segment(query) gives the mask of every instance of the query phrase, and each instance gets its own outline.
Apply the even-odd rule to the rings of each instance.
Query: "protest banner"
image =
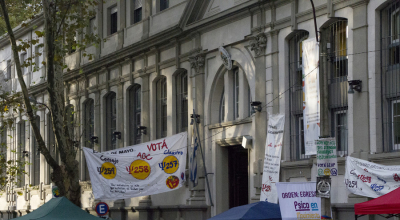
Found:
[[[323,139],[317,140],[315,141],[317,149],[317,170],[318,168],[317,176],[337,176],[338,169],[337,162],[336,141],[334,138],[325,138],[327,139]]]
[[[352,193],[358,195],[374,198],[376,198],[392,191],[400,186],[400,165],[391,166],[387,166],[374,163],[364,160],[348,156],[346,162],[345,180],[345,184],[348,190]]]
[[[276,115],[271,115],[269,116],[267,137],[266,142],[265,151],[265,155],[263,168],[262,187],[262,192],[260,196],[260,201],[267,201],[273,203],[278,203],[278,198],[275,183],[279,181],[280,162],[283,138],[285,115],[283,114],[278,114]]]
[[[141,144],[100,153],[88,148],[83,148],[95,199],[114,200],[156,194],[175,190],[184,185],[187,151],[187,131],[168,137]]]
[[[318,67],[319,59],[319,45],[314,38],[302,41],[303,56],[302,60],[303,87],[303,108],[304,130],[305,155],[314,155],[317,153],[315,144],[315,140],[318,140],[320,135],[320,105],[319,76],[319,71]]]
[[[279,204],[281,212],[282,220],[321,220],[321,198],[316,197],[316,193],[315,188],[316,182],[303,182],[287,183],[280,182],[276,184],[279,197]]]

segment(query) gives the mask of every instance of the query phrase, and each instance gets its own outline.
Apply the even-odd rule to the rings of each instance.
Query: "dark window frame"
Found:
[[[142,140],[141,135],[141,130],[137,128],[139,127],[137,126],[141,126],[141,86],[139,85],[134,85],[129,90],[129,115],[130,121],[129,119],[130,133],[130,145],[140,144]]]
[[[156,116],[157,121],[156,130],[156,137],[158,138],[162,138],[167,136],[167,120],[168,116],[167,109],[167,80],[165,76],[162,76],[156,83],[156,103],[157,101],[156,108],[156,112],[157,118]]]
[[[105,117],[106,121],[106,142],[105,151],[113,150],[117,148],[117,142],[116,137],[113,133],[117,130],[117,119],[116,98],[116,93],[114,92],[110,92],[106,97],[106,113]]]
[[[187,72],[186,70],[179,73],[176,77],[176,124],[177,132],[183,132],[188,130],[188,77]]]

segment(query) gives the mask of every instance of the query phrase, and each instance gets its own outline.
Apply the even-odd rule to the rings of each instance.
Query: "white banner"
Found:
[[[267,201],[273,203],[278,203],[278,198],[275,183],[280,181],[279,180],[280,162],[283,137],[285,118],[285,114],[279,114],[275,115],[269,115],[268,128],[267,139],[266,137],[265,155],[263,169],[262,188],[262,192],[260,196],[260,201]]]
[[[320,130],[320,110],[319,75],[319,71],[318,67],[319,59],[319,46],[314,37],[313,39],[306,40],[302,42],[303,55],[302,59],[303,89],[303,110],[304,132],[305,154],[308,155],[315,155],[317,152],[315,144],[315,140],[319,140]]]
[[[337,176],[338,169],[337,162],[336,140],[333,138],[326,138],[324,139],[316,140],[317,154],[317,170],[318,168],[317,176]]]
[[[351,193],[372,198],[376,198],[380,196],[390,192],[400,186],[400,166],[387,166],[374,163],[348,156],[346,161],[345,182],[347,188]]]
[[[122,199],[155,194],[171,191],[179,188],[184,185],[187,151],[187,131],[162,139],[127,147],[100,153],[88,148],[84,148],[85,155],[93,191],[95,199],[112,200]]]
[[[280,182],[276,183],[277,189],[279,196],[279,204],[281,212],[282,220],[321,220],[321,198],[316,197],[316,190],[315,192],[316,182],[306,182],[288,183],[284,183]]]

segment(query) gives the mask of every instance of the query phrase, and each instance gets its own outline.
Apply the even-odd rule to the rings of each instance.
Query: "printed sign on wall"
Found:
[[[347,188],[351,193],[372,198],[376,198],[380,196],[390,192],[400,187],[400,166],[387,166],[374,163],[364,160],[348,156],[346,161],[345,182]]]
[[[279,197],[279,204],[281,212],[282,220],[317,220],[321,220],[321,198],[316,197],[316,192],[315,190],[316,182],[308,182],[284,183],[280,182],[276,184]]]
[[[315,141],[317,149],[317,170],[318,168],[317,175],[320,176],[337,176],[338,169],[337,162],[336,141],[334,138],[325,138],[327,139],[323,139],[317,140]]]
[[[320,118],[319,75],[319,71],[318,67],[319,63],[319,46],[314,37],[313,39],[306,40],[302,42],[303,56],[302,68],[303,80],[303,108],[304,130],[305,155],[315,155],[317,152],[315,144],[315,140],[319,140],[320,130]]]
[[[285,118],[285,114],[278,114],[276,115],[269,115],[268,128],[265,150],[265,155],[263,169],[262,187],[262,191],[260,197],[260,201],[267,201],[273,203],[278,203],[278,198],[275,183],[280,181],[279,180],[280,162],[284,128]]]
[[[180,188],[185,180],[184,172],[186,167],[187,147],[187,132],[185,132],[165,138],[141,144],[100,153],[84,147],[84,151],[92,185],[93,192],[95,199],[114,200],[156,194],[171,191]]]

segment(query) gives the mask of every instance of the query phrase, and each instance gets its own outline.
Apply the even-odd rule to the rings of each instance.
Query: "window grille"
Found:
[[[92,99],[88,99],[85,104],[84,120],[85,132],[85,141],[84,145],[89,148],[94,148],[94,145],[91,139],[94,135],[94,100]],[[86,164],[85,168],[85,172],[83,177],[84,179],[82,180],[90,180],[89,171],[88,172],[88,167]],[[86,163],[85,157],[84,153],[83,156],[85,163]]]
[[[19,186],[17,187],[23,187],[25,184],[25,173],[24,175],[25,167],[25,156],[23,152],[25,151],[25,121],[21,121],[20,123],[19,121],[18,132],[18,159],[17,163],[19,167],[19,176],[16,178],[19,180],[17,185]]]
[[[177,103],[176,101],[177,107],[177,132],[180,132],[187,131],[188,125],[188,90],[187,86],[188,80],[186,71],[184,71],[176,76],[177,87],[177,99],[176,97]]]
[[[134,5],[133,14],[133,23],[136,23],[141,21],[142,19],[142,0],[133,0],[133,7]]]
[[[167,90],[166,77],[162,77],[162,78],[158,80],[156,88],[157,98],[157,112],[156,110],[157,118],[157,138],[159,138],[166,137],[167,133]]]
[[[116,112],[116,92],[112,92],[107,96],[106,101],[106,132],[106,145],[105,150],[107,151],[111,150],[116,149],[116,136],[113,134],[116,130],[117,110]]]
[[[400,150],[400,41],[399,43],[400,35],[400,0],[393,0],[386,8],[381,11],[381,65],[382,107],[382,121],[383,135],[382,142],[384,151],[396,151]]]
[[[160,11],[162,11],[168,8],[169,8],[169,0],[160,0]]]
[[[130,144],[133,145],[141,143],[141,132],[138,128],[138,126],[141,126],[141,88],[139,85],[135,85],[129,92],[130,98],[129,102],[130,108],[130,133],[131,131],[130,140]]]
[[[38,143],[35,135],[33,131],[32,130],[33,144],[32,154],[33,160],[33,176],[32,185],[36,186],[40,184],[40,153]],[[40,131],[40,117],[36,115],[35,120],[36,124]]]
[[[224,91],[222,91],[221,99],[220,104],[220,112],[219,110],[220,114],[220,121],[219,119],[220,123],[221,123],[225,121],[225,100]]]
[[[289,86],[292,87],[289,94],[290,104],[290,123],[291,151],[291,156],[292,160],[297,160],[306,159],[310,157],[305,155],[304,131],[303,112],[303,101],[304,97],[302,83],[303,76],[302,65],[302,42],[307,39],[309,35],[307,31],[298,31],[289,41]]]
[[[331,136],[336,138],[336,142],[338,151],[337,152],[338,156],[347,156],[348,150],[347,110],[348,108],[348,84],[347,80],[348,72],[348,64],[347,47],[348,29],[347,20],[342,19],[338,19],[322,30],[321,37],[321,53],[327,55],[320,60],[326,67],[326,74],[324,68],[320,68],[320,76],[327,74],[328,83],[328,106],[330,114],[330,118]]]
[[[233,93],[234,101],[234,119],[240,118],[239,117],[239,70],[240,69],[236,68],[233,70],[234,78],[234,85],[233,83],[234,89],[233,88],[234,95]]]
[[[118,30],[118,17],[117,6],[116,6],[110,9],[110,34],[113,34],[117,32]]]

